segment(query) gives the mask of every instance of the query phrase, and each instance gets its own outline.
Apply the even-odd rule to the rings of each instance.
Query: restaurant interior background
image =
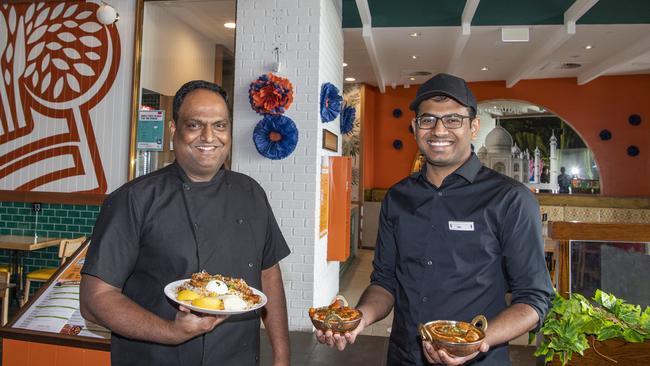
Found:
[[[322,304],[336,292],[349,293],[352,280],[343,277],[368,274],[358,266],[357,252],[374,248],[380,203],[386,189],[414,170],[419,158],[410,126],[412,114],[407,108],[419,84],[438,72],[450,72],[466,78],[480,103],[481,133],[473,145],[479,156],[483,147],[500,169],[523,180],[523,169],[529,173],[530,188],[538,193],[543,221],[650,224],[650,92],[650,6],[645,0],[615,1],[554,0],[546,2],[522,1],[515,5],[505,0],[443,2],[434,13],[428,0],[395,3],[391,1],[332,1],[322,0],[305,14],[297,1],[279,1],[274,12],[261,6],[244,13],[234,0],[162,1],[118,1],[111,3],[120,12],[118,44],[114,42],[113,64],[121,60],[113,75],[112,88],[103,92],[109,102],[88,111],[94,122],[90,130],[82,109],[48,115],[42,107],[36,121],[58,118],[81,122],[69,131],[86,131],[88,144],[79,153],[94,183],[29,181],[30,164],[17,164],[29,143],[49,141],[41,130],[17,140],[5,122],[0,139],[0,235],[59,238],[90,236],[103,198],[124,181],[158,169],[174,160],[168,129],[174,92],[187,80],[208,79],[222,84],[234,98],[229,101],[235,111],[232,168],[277,178],[271,173],[251,165],[281,167],[267,160],[255,161],[241,151],[252,149],[249,118],[237,118],[247,92],[246,83],[236,81],[248,59],[263,59],[265,65],[276,60],[262,47],[266,40],[253,31],[237,34],[238,15],[256,18],[245,26],[265,28],[269,16],[278,24],[306,16],[321,17],[321,26],[295,21],[279,59],[302,50],[303,44],[317,44],[302,61],[319,69],[341,57],[335,78],[317,78],[339,86],[346,105],[355,107],[354,129],[346,135],[331,123],[325,127],[339,137],[335,153],[320,148],[321,127],[312,137],[318,142],[318,158],[300,160],[306,167],[301,173],[318,174],[323,156],[347,155],[352,157],[350,208],[349,258],[333,265],[318,248],[324,238],[315,237],[310,249],[299,248],[283,270],[302,268],[286,278],[292,330],[311,331],[306,313],[296,309]],[[588,293],[597,287],[618,290],[642,305],[650,303],[648,294],[620,287],[622,273],[610,269],[634,264],[641,274],[650,271],[648,244],[633,243],[622,250],[577,241],[569,250],[573,290]],[[572,195],[559,195],[534,174],[535,148],[540,149],[540,168],[565,166],[572,177]],[[23,274],[60,264],[57,247],[20,254]],[[282,62],[277,75],[290,75],[296,86],[296,98],[306,90],[297,80],[313,78],[290,70],[293,61]],[[264,183],[275,211],[285,212],[280,188]],[[551,244],[548,250],[554,282],[562,281],[555,270],[563,247]],[[341,16],[342,30],[327,33],[322,18]],[[319,199],[315,193],[302,208],[318,213]],[[315,125],[304,116],[298,104],[286,114]],[[10,263],[17,253],[0,249],[0,262]],[[556,164],[551,164],[551,133],[557,139]],[[294,236],[296,216],[279,217],[290,225],[289,235]],[[317,289],[319,270],[326,274],[326,288]],[[300,33],[317,33],[316,38],[301,38]],[[143,22],[139,26],[137,8],[141,5]],[[155,124],[144,123],[146,116],[154,116]],[[34,213],[33,202],[41,203],[41,211]],[[97,166],[97,156],[102,156],[103,170]],[[43,176],[43,166],[31,168]],[[307,220],[296,225],[318,225]],[[3,73],[10,63],[2,61]],[[40,286],[34,282],[32,295]],[[300,288],[301,281],[311,289]],[[14,110],[3,104],[3,111]]]

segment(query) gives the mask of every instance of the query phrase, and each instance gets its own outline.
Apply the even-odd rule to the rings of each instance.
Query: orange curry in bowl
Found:
[[[356,329],[360,322],[362,317],[361,311],[347,306],[337,300],[330,305],[325,307],[315,308],[309,308],[309,315],[314,326],[318,329],[324,332],[331,330],[332,332],[342,334]]]
[[[434,324],[429,327],[429,330],[433,336],[440,340],[451,342],[466,343],[475,342],[482,338],[482,335],[479,330],[470,324],[462,322],[459,322],[454,324],[446,323],[438,324]]]
[[[319,321],[325,321],[329,317],[334,316],[341,319],[343,321],[351,321],[359,319],[362,316],[359,310],[346,306],[341,305],[337,300],[330,305],[326,307],[314,308],[309,308],[309,316],[313,319]]]

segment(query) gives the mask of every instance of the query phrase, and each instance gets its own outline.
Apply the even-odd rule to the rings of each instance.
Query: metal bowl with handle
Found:
[[[310,309],[310,318],[314,327],[324,332],[330,330],[334,333],[339,333],[341,334],[352,331],[357,328],[363,315],[359,310],[355,309],[358,315],[355,319],[346,320],[339,315],[332,311],[322,320],[316,319],[312,312],[313,311],[332,309],[349,306],[347,301],[342,295],[337,295],[333,302],[330,306],[313,309]]]
[[[485,331],[487,330],[488,324],[486,317],[482,315],[478,315],[469,323],[460,321],[440,320],[432,321],[425,324],[419,324],[418,328],[421,338],[432,343],[436,349],[443,349],[452,356],[463,357],[478,351],[481,343],[485,337]]]

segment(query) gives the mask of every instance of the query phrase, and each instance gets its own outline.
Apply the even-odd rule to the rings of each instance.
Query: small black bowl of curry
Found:
[[[463,357],[478,351],[481,343],[485,337],[485,331],[488,325],[487,320],[482,314],[473,319],[471,323],[459,321],[439,320],[429,322],[425,324],[420,324],[418,327],[420,335],[424,341],[429,341],[438,349],[443,349],[452,356]]]

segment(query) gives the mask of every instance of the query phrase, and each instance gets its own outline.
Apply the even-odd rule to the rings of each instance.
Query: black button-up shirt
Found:
[[[436,188],[426,178],[426,169],[399,182],[388,191],[381,208],[378,238],[370,283],[387,289],[395,299],[394,318],[390,340],[388,365],[422,365],[427,363],[423,356],[417,329],[417,324],[435,320],[452,320],[471,321],[474,316],[481,314],[492,319],[506,308],[505,296],[507,292],[512,292],[512,302],[529,304],[537,311],[542,322],[551,303],[553,290],[545,263],[539,206],[534,196],[525,186],[482,165],[475,154]],[[510,364],[507,346],[495,346],[488,353],[479,355],[472,364],[501,366]]]
[[[144,308],[165,319],[173,320],[178,309],[165,298],[163,288],[167,283],[188,277],[201,270],[245,279],[250,286],[261,289],[261,271],[270,267],[289,254],[289,249],[280,231],[262,188],[250,177],[223,169],[209,182],[191,182],[177,163],[129,182],[109,196],[104,204],[93,233],[92,240],[82,273],[98,277],[114,287],[121,288],[124,294]],[[111,344],[111,364],[115,366],[126,365],[259,365],[259,310],[230,317],[211,332],[188,341],[178,346],[171,346],[132,340],[113,333]]]

